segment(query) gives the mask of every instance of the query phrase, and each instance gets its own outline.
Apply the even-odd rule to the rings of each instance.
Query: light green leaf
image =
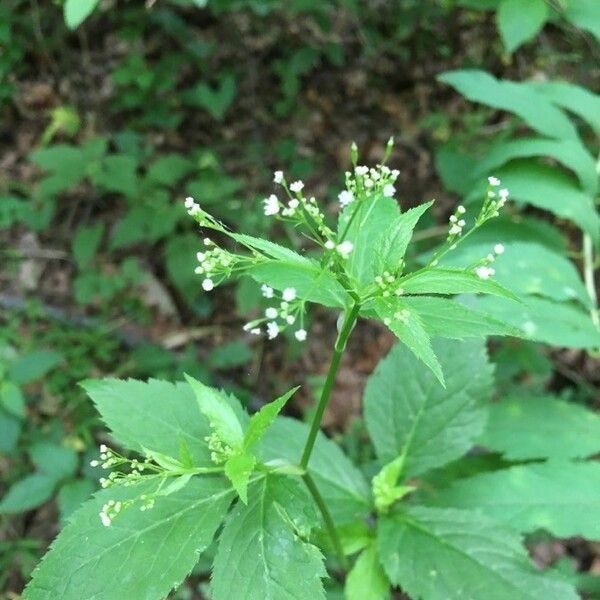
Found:
[[[77,454],[73,449],[69,448],[49,442],[39,442],[32,445],[29,449],[29,455],[34,465],[43,473],[53,477],[58,480],[74,475],[78,465],[78,459]]]
[[[308,468],[336,523],[347,523],[365,517],[371,510],[370,488],[363,475],[352,463],[335,443],[319,432]],[[299,463],[309,429],[307,425],[296,420],[279,416],[263,437],[261,447],[263,461],[284,459],[293,464]]]
[[[492,366],[488,363],[484,341],[472,340],[461,342],[446,340],[434,340],[433,346],[446,374],[446,388],[442,388],[431,373],[401,345],[396,345],[379,364],[367,383],[364,399],[364,410],[366,425],[379,458],[387,462],[402,454],[406,455],[406,471],[409,476],[416,475],[460,457],[473,446],[475,440],[484,430],[486,415],[485,400],[491,395],[492,379]]]
[[[149,482],[128,487],[117,486],[101,491],[74,514],[34,572],[25,594],[28,600],[80,600],[84,598],[143,598],[147,600],[159,600],[166,597],[190,572],[198,560],[198,555],[208,547],[234,496],[230,486],[221,478],[203,476],[192,480],[185,488],[168,496],[157,496],[153,510],[139,511],[139,504],[123,510],[108,527],[103,527],[98,515],[107,500],[123,501],[138,498],[141,494],[153,492],[157,483]]]
[[[416,506],[381,519],[378,530],[378,551],[385,570],[392,583],[399,586],[412,597],[424,600],[446,600],[457,597],[458,591],[463,598],[494,600],[545,600],[552,598],[563,600],[577,600],[578,596],[572,587],[539,572],[530,562],[518,536],[484,517],[469,511],[435,509]]]
[[[548,7],[544,0],[528,0],[524,2],[520,0],[503,0],[500,4],[496,15],[497,23],[503,42],[510,54],[524,43],[534,38],[543,27],[549,16]]]
[[[183,383],[174,384],[151,379],[147,382],[132,380],[102,379],[104,380],[87,380],[81,384],[93,401],[105,422],[118,442],[128,448],[142,453],[144,447],[171,457],[175,459],[179,459],[180,439],[184,439],[196,466],[213,466],[206,443],[204,439],[210,432],[208,423],[201,413],[190,386]]]
[[[515,466],[511,468],[477,475],[468,479],[459,480],[450,487],[433,494],[428,502],[436,506],[474,510],[523,533],[529,533],[539,529],[545,529],[557,537],[583,536],[589,539],[600,539],[600,493],[600,462],[582,462],[552,461],[547,463]]]
[[[222,441],[234,449],[241,448],[243,441],[243,432],[241,424],[235,412],[227,400],[224,393],[213,388],[206,386],[197,380],[186,374],[185,378],[193,390],[201,412],[207,419],[211,427]]]
[[[59,490],[57,496],[57,500],[60,516],[60,522],[63,527],[67,520],[86,500],[88,500],[97,487],[90,479],[78,479],[69,481],[62,485]]]
[[[164,469],[170,471],[181,471],[184,467],[180,460],[153,450],[143,447],[143,452],[146,456]]]
[[[98,250],[105,228],[103,223],[97,223],[93,225],[80,227],[74,237],[72,245],[72,251],[73,257],[79,269],[82,270],[88,266]]]
[[[566,0],[561,6],[565,8],[565,17],[576,26],[591,33],[600,44],[600,5],[594,0]]]
[[[533,129],[544,135],[561,139],[577,139],[577,132],[574,126],[562,111],[555,106],[542,95],[537,93],[532,89],[519,83],[505,80],[498,80],[486,72],[479,70],[457,70],[446,72],[438,77],[439,81],[449,84],[471,101],[482,103],[497,109],[513,113],[521,118]]]
[[[380,320],[384,322],[403,344],[407,346],[435,375],[439,382],[444,386],[444,375],[438,359],[431,345],[431,341],[417,313],[410,311],[407,304],[398,298],[391,298],[387,299],[377,298],[372,303],[373,309]],[[402,319],[396,318],[397,312],[408,311],[408,315]]]
[[[64,357],[61,353],[53,351],[45,351],[42,350],[29,352],[18,358],[9,365],[8,372],[9,378],[15,383],[20,385],[28,383],[41,377],[61,363]]]
[[[265,405],[256,413],[252,416],[250,420],[244,436],[244,449],[248,449],[261,440],[267,430],[272,424],[283,407],[289,399],[299,388],[299,386],[293,388],[272,402]]]
[[[12,381],[5,380],[0,383],[0,405],[10,414],[22,420],[26,415],[25,399],[19,386],[15,385]]]
[[[64,6],[64,16],[65,22],[70,29],[75,29],[91,14],[100,0],[66,0]]]
[[[256,462],[256,457],[249,453],[235,454],[229,458],[225,464],[225,474],[231,482],[238,493],[243,503],[247,505],[247,490],[250,477],[254,469]]]
[[[138,162],[134,157],[126,154],[112,154],[103,158],[98,169],[93,172],[92,178],[92,182],[96,185],[108,191],[120,193],[130,198],[134,198],[138,194],[140,185],[139,179],[137,174]],[[148,215],[152,212],[148,210]]]
[[[600,416],[594,412],[574,403],[564,401],[550,395],[542,396],[514,395],[491,405],[487,427],[478,441],[480,445],[502,453],[508,460],[523,460],[540,458],[559,459],[588,457],[600,452]]]
[[[321,580],[326,574],[321,553],[315,546],[303,541],[317,521],[312,501],[306,494],[298,481],[286,478],[269,476],[250,486],[248,505],[238,503],[229,516],[221,535],[213,567],[211,588],[213,600],[295,600],[299,598],[324,599],[325,595]]]
[[[51,498],[58,479],[52,475],[37,473],[24,477],[13,484],[0,502],[0,514],[7,514],[23,512],[39,506]]]
[[[147,180],[157,184],[168,186],[173,186],[177,183],[184,177],[194,170],[194,165],[192,161],[179,154],[173,153],[160,155],[149,167],[146,176]]]
[[[390,583],[379,561],[376,547],[372,544],[361,553],[347,577],[345,587],[345,596],[346,600],[387,600],[390,595]]]
[[[398,479],[403,475],[403,471],[406,460],[405,454],[401,454],[400,456],[385,465],[373,479],[372,484],[373,494],[376,508],[378,512],[386,512],[391,505],[415,489],[413,486],[397,486]]]

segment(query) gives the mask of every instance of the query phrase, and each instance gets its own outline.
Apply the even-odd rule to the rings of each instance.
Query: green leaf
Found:
[[[100,0],[66,0],[64,6],[64,16],[65,22],[70,29],[75,29],[91,14]]]
[[[326,574],[321,553],[317,548],[301,539],[307,537],[311,527],[318,523],[312,502],[298,481],[281,477],[268,476],[251,486],[247,506],[239,502],[229,516],[219,540],[219,545],[213,566],[211,590],[214,600],[292,600],[300,598],[325,599],[321,580]]]
[[[244,436],[244,448],[248,449],[262,439],[268,429],[272,424],[283,407],[289,399],[300,387],[296,386],[275,400],[265,405],[256,413],[252,416],[249,423]]]
[[[577,139],[577,132],[574,126],[562,111],[556,107],[542,95],[537,93],[532,89],[520,83],[504,80],[498,80],[491,75],[481,70],[457,70],[444,73],[438,77],[439,81],[450,85],[470,100],[474,102],[479,102],[497,109],[513,113],[521,118],[533,129],[544,135],[561,139]]]
[[[178,183],[181,179],[190,173],[194,168],[193,162],[179,154],[172,153],[170,154],[165,154],[156,159],[149,167],[145,178],[152,183],[168,186],[173,186]]]
[[[424,600],[445,600],[458,597],[458,593],[465,598],[496,600],[546,600],[553,598],[564,600],[577,600],[578,596],[571,587],[537,571],[530,562],[518,536],[476,513],[456,510],[445,510],[421,507],[409,507],[404,512],[382,518],[378,530],[378,550],[385,570],[392,583],[399,586],[412,597]]]
[[[243,503],[247,505],[247,490],[250,477],[256,464],[256,457],[250,453],[244,452],[245,453],[235,454],[229,458],[225,464],[225,474],[231,482],[238,493]]]
[[[194,273],[194,268],[198,265],[196,257],[196,253],[199,247],[197,234],[191,233],[170,237],[166,242],[164,248],[164,264],[168,275],[170,279],[175,285],[186,301],[190,306],[194,305],[201,291],[201,281],[196,273]]]
[[[138,194],[140,185],[137,173],[138,164],[136,159],[130,155],[122,154],[114,154],[106,156],[101,162],[99,169],[93,172],[92,182],[96,185],[108,191],[120,193],[130,198],[134,198]]]
[[[82,270],[89,266],[92,259],[95,255],[102,239],[105,228],[103,223],[97,223],[93,225],[80,227],[77,231],[73,239],[72,248],[73,257],[79,269]]]
[[[514,395],[490,406],[488,425],[477,443],[488,448],[502,453],[508,460],[523,460],[541,458],[555,459],[582,458],[600,453],[600,416],[594,412],[574,403],[564,401],[550,395],[542,396]]]
[[[445,294],[482,293],[505,297],[518,301],[518,297],[495,281],[482,279],[474,273],[465,271],[461,269],[444,268],[438,267],[410,274],[398,280],[398,284],[407,294]]]
[[[407,304],[398,298],[392,298],[386,299],[378,298],[373,301],[372,306],[376,314],[398,338],[418,358],[433,372],[440,383],[444,386],[444,375],[440,364],[431,345],[431,341],[417,313],[410,311]],[[408,315],[403,319],[396,318],[397,313],[408,310]]]
[[[352,522],[366,516],[371,510],[370,488],[363,475],[352,463],[335,443],[319,433],[309,464],[308,469],[327,505],[334,520],[338,523]],[[294,465],[299,463],[309,429],[306,424],[293,419],[278,417],[262,439],[261,449],[263,461],[283,459]]]
[[[235,76],[232,74],[224,73],[221,77],[217,86],[213,87],[204,82],[200,82],[191,90],[186,93],[184,97],[188,104],[206,109],[215,119],[222,120],[227,110],[230,106],[235,98],[237,85]]]
[[[600,520],[596,517],[600,512],[600,462],[553,462],[549,463],[521,465],[493,472],[480,474],[474,477],[457,481],[450,487],[432,495],[431,503],[436,506],[475,510],[520,532],[529,533],[543,528],[559,538],[582,536],[591,539],[600,539]]]
[[[44,148],[39,148],[30,154],[31,161],[50,173],[42,182],[42,190],[45,195],[51,196],[73,187],[85,178],[88,161],[82,149],[68,144],[58,144]]]
[[[78,464],[77,452],[69,448],[49,442],[39,442],[29,447],[29,454],[32,461],[37,468],[43,473],[53,477],[57,480],[64,479],[75,474]]]
[[[23,512],[39,506],[50,499],[56,485],[56,478],[51,475],[36,473],[25,477],[19,480],[11,486],[0,503],[0,514],[7,514]]]
[[[103,379],[85,381],[81,384],[92,400],[117,441],[128,448],[142,453],[144,447],[171,457],[178,460],[180,447],[180,439],[184,439],[196,466],[213,466],[206,443],[204,439],[210,432],[208,423],[201,413],[190,386],[183,383],[174,384],[151,379],[147,382],[132,380]]]
[[[143,598],[147,600],[161,600],[190,573],[198,559],[198,555],[208,547],[233,498],[233,492],[224,479],[204,476],[193,480],[183,489],[168,496],[157,496],[153,510],[139,511],[139,504],[123,510],[107,528],[102,525],[98,515],[107,500],[123,501],[135,499],[154,491],[157,483],[147,482],[133,486],[114,486],[99,493],[74,514],[34,572],[26,591],[27,600],[80,600],[84,598]]]
[[[377,511],[381,513],[387,512],[390,506],[398,500],[402,498],[415,489],[413,486],[396,486],[399,479],[403,474],[404,467],[406,460],[405,454],[403,454],[385,465],[373,479],[372,484],[373,494]]]
[[[510,54],[524,43],[534,38],[543,27],[549,16],[548,7],[544,0],[528,0],[524,3],[520,0],[502,0],[496,15],[498,27],[504,44]]]
[[[487,359],[484,340],[472,340],[461,342],[446,340],[435,340],[433,345],[446,374],[446,388],[442,388],[429,370],[424,368],[402,345],[396,345],[379,364],[367,383],[364,398],[364,410],[366,425],[379,458],[387,462],[405,453],[407,475],[414,476],[458,458],[472,447],[476,438],[482,433],[487,415],[484,403],[491,393],[492,381],[492,368]]]
[[[590,32],[600,44],[600,7],[595,0],[567,0],[560,6],[564,8],[566,18],[577,27]]]
[[[361,553],[347,577],[345,587],[345,598],[348,600],[387,600],[390,595],[390,583],[379,561],[376,547],[372,544]]]
[[[26,409],[24,396],[20,388],[11,381],[6,381],[6,380],[0,383],[0,405],[10,414],[22,420],[26,415]]]
[[[60,521],[63,527],[67,520],[84,502],[90,498],[96,487],[89,479],[80,479],[67,482],[61,486],[58,492],[57,500],[60,516]]]
[[[243,441],[243,432],[241,424],[235,412],[226,398],[225,393],[210,387],[206,386],[197,380],[186,374],[185,378],[193,390],[201,412],[207,419],[211,427],[216,433],[221,440],[232,448],[237,449],[241,448]]]
[[[18,358],[9,365],[8,374],[9,378],[16,384],[23,385],[41,377],[61,363],[64,357],[61,353],[53,351],[32,351]]]

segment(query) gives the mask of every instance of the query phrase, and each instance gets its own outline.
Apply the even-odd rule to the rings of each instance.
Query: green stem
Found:
[[[337,534],[333,520],[325,503],[314,481],[308,472],[306,472],[301,476],[320,511],[327,530],[330,537],[336,553],[340,561],[342,567],[346,572],[349,566],[339,538]]]
[[[335,379],[343,352],[348,338],[357,319],[361,304],[355,303],[352,307],[346,314],[344,322],[336,340],[333,355],[322,391],[318,405],[311,424],[311,428],[306,442],[300,463],[301,468],[306,469],[319,431],[323,415],[328,404]]]
[[[584,279],[586,288],[592,304],[590,311],[592,321],[597,328],[600,328],[600,319],[598,307],[598,300],[595,286],[594,273],[594,258],[593,243],[589,234],[585,233],[584,232],[583,239]]]

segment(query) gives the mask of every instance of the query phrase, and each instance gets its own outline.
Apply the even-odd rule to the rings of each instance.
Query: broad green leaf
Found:
[[[10,414],[22,420],[26,415],[25,399],[19,386],[8,380],[0,382],[0,405]]]
[[[0,502],[0,514],[8,514],[22,512],[35,508],[50,499],[57,483],[56,476],[41,473],[37,473],[24,477],[13,484]]]
[[[175,384],[151,379],[147,382],[132,380],[103,379],[86,381],[81,384],[96,406],[107,426],[111,429],[116,440],[127,448],[142,452],[144,447],[178,459],[180,447],[180,439],[184,439],[193,458],[195,466],[203,466],[212,465],[208,449],[204,438],[211,433],[207,420],[203,417],[190,386],[184,383]]]
[[[494,522],[474,512],[451,509],[444,510],[416,506],[381,519],[378,528],[378,548],[381,562],[392,583],[399,586],[413,598],[425,600],[446,600],[459,597],[473,599],[500,600],[546,600],[553,598],[564,600],[577,600],[578,596],[573,588],[538,571],[530,562],[518,536]]]
[[[399,478],[403,475],[403,471],[406,460],[405,454],[401,454],[400,456],[385,465],[380,471],[372,480],[372,487],[376,510],[379,512],[386,512],[391,505],[415,489],[413,486],[397,486]]]
[[[488,425],[477,442],[481,445],[502,453],[509,460],[583,458],[600,453],[600,416],[594,412],[572,402],[566,402],[550,395],[542,396],[514,395],[490,406]]]
[[[237,85],[235,75],[228,73],[224,73],[215,87],[209,85],[203,81],[198,82],[195,86],[184,95],[185,102],[193,106],[197,106],[205,109],[217,120],[222,120],[227,110],[235,98]]]
[[[521,118],[533,129],[544,135],[561,139],[577,139],[577,131],[565,114],[542,95],[537,93],[532,89],[519,83],[505,80],[499,80],[488,73],[480,70],[457,70],[444,73],[437,78],[442,82],[449,84],[471,101],[482,103],[497,109],[513,113]]]
[[[64,6],[64,18],[67,25],[70,29],[75,29],[91,14],[100,0],[66,0]]]
[[[98,250],[105,228],[103,223],[97,223],[93,225],[80,227],[74,237],[72,245],[72,251],[73,257],[79,269],[82,270],[88,266]]]
[[[61,525],[64,525],[69,517],[91,496],[96,489],[96,485],[89,479],[78,479],[69,481],[62,485],[59,490],[57,496],[57,500],[60,516]]]
[[[566,303],[559,303],[544,299],[531,296],[522,299],[522,303],[518,304],[503,298],[486,296],[484,297],[470,297],[462,299],[465,303],[515,327],[519,329],[524,338],[562,347],[587,348],[592,348],[600,346],[600,331],[594,326],[589,313],[574,305]]]
[[[543,27],[549,16],[548,7],[544,0],[528,0],[524,2],[520,0],[503,0],[500,4],[496,15],[497,23],[503,42],[509,53],[513,52],[524,43],[534,38]]]
[[[335,443],[319,432],[308,468],[336,523],[346,523],[365,517],[371,510],[370,489],[363,475],[352,463]],[[284,459],[293,464],[299,463],[309,429],[307,425],[299,421],[279,416],[263,437],[261,447],[263,461]]]
[[[414,476],[458,458],[470,449],[485,426],[486,413],[485,400],[491,395],[492,379],[492,368],[487,360],[485,341],[471,340],[461,342],[446,340],[434,340],[433,346],[446,375],[446,387],[442,388],[433,375],[401,345],[396,345],[379,364],[367,383],[364,398],[364,410],[366,425],[379,458],[387,462],[405,453],[407,475]]]
[[[398,338],[417,357],[433,372],[440,383],[444,386],[444,375],[440,364],[431,345],[431,341],[418,314],[410,310],[407,305],[400,298],[391,298],[387,299],[380,298],[373,300],[372,307],[376,314]],[[407,310],[406,316],[402,319],[397,318],[397,314]]]
[[[147,180],[157,184],[168,186],[173,186],[177,183],[184,177],[194,170],[194,165],[192,161],[179,154],[172,153],[162,155],[151,163],[146,174]]]
[[[140,184],[137,173],[138,163],[134,157],[126,154],[112,154],[103,158],[98,169],[93,172],[92,177],[92,182],[105,190],[122,194],[130,198],[134,198],[138,195]],[[147,211],[150,217],[151,211]]]
[[[250,477],[254,469],[256,462],[256,457],[249,453],[235,454],[229,458],[225,464],[225,474],[232,484],[239,495],[243,503],[247,505],[247,490]]]
[[[376,547],[371,545],[361,553],[347,577],[345,587],[345,596],[346,600],[387,600],[390,596],[390,583],[379,561]]]
[[[483,312],[468,307],[451,299],[435,297],[407,297],[402,300],[410,310],[415,312],[419,317],[427,334],[432,337],[437,337],[457,339],[462,339],[470,337],[485,337],[490,335],[511,336],[520,336],[521,332],[517,329]]]
[[[545,529],[557,537],[583,536],[589,539],[600,539],[600,493],[600,463],[594,461],[584,462],[551,461],[547,463],[515,466],[507,469],[481,474],[471,478],[457,481],[450,487],[433,494],[428,502],[436,506],[474,510],[523,533],[528,533],[540,529]]]
[[[576,26],[591,33],[600,44],[600,5],[594,0],[566,0],[561,4],[561,8],[564,7],[565,13],[565,17]]]
[[[74,475],[78,465],[78,460],[77,453],[73,450],[64,446],[49,442],[39,442],[29,447],[29,454],[32,461],[39,471],[43,473],[51,476],[58,480]]]
[[[213,600],[295,600],[299,598],[324,599],[325,595],[321,580],[326,574],[321,553],[316,547],[304,540],[310,532],[310,528],[318,523],[311,498],[307,496],[299,481],[281,477],[268,476],[253,484],[249,490],[248,505],[238,503],[227,519],[221,535],[212,573],[211,589]]]
[[[44,194],[52,195],[73,187],[85,178],[88,161],[84,152],[81,148],[66,144],[57,144],[43,148],[39,148],[30,154],[31,161],[50,173],[44,180],[42,186]]]
[[[384,229],[384,233],[378,241],[375,251],[375,273],[380,274],[387,270],[394,273],[399,267],[404,257],[415,227],[420,217],[433,205],[432,201],[411,209],[399,215],[390,223],[386,223]],[[374,244],[372,240],[369,240],[366,245]]]
[[[170,495],[157,497],[152,510],[140,511],[138,503],[124,510],[105,528],[100,521],[99,512],[108,500],[122,501],[136,499],[142,494],[154,491],[157,483],[147,482],[133,486],[116,486],[100,492],[74,514],[34,572],[25,594],[28,600],[80,600],[84,598],[143,598],[147,600],[159,600],[166,597],[190,572],[198,560],[198,555],[208,547],[234,496],[230,486],[224,479],[213,477],[194,478],[184,489]]]
[[[237,449],[241,447],[243,442],[243,433],[242,426],[235,412],[227,400],[225,393],[205,385],[188,375],[185,375],[187,381],[193,390],[201,412],[207,419],[211,428],[215,431],[221,440],[232,448]]]
[[[458,269],[437,267],[407,275],[398,280],[398,285],[406,294],[444,294],[481,293],[505,297],[518,301],[518,297],[495,281],[490,279],[486,280],[479,277],[474,273]]]
[[[10,364],[8,370],[8,377],[15,383],[20,385],[28,383],[41,377],[61,363],[64,357],[61,353],[53,351],[42,351],[33,351],[23,355]]]
[[[272,424],[283,407],[289,399],[299,388],[299,386],[293,388],[275,400],[265,405],[256,413],[252,416],[250,420],[244,436],[244,448],[248,449],[261,440],[267,430]]]

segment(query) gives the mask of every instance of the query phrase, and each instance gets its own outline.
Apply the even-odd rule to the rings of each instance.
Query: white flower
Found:
[[[298,199],[293,199],[288,202],[288,204],[289,208],[293,210],[297,208],[299,206],[299,202]]]
[[[296,290],[297,289],[289,287],[291,288],[285,288],[283,291],[282,295],[283,299],[285,302],[289,302],[293,301],[296,297]]]
[[[268,339],[272,339],[276,338],[279,333],[279,328],[276,322],[272,321],[267,323],[267,331]]]
[[[206,246],[211,246],[213,243],[211,239],[207,237],[208,238],[204,238],[203,243]]]
[[[252,328],[250,331],[251,334],[256,335],[260,335],[261,331],[260,328]]]
[[[304,183],[302,181],[298,180],[290,184],[290,190],[293,192],[301,192],[304,187]]]
[[[104,512],[100,512],[99,514],[102,524],[106,527],[110,526],[111,522],[111,520],[109,516]]]
[[[386,197],[393,197],[396,191],[395,187],[391,184],[386,184],[383,189],[383,195]]]
[[[337,250],[343,258],[348,258],[349,254],[352,252],[353,248],[353,243],[348,240],[346,240],[337,246]]]
[[[278,317],[278,313],[277,309],[273,307],[270,307],[265,310],[265,316],[270,319],[275,319]]]
[[[282,184],[283,182],[283,171],[279,170],[278,170],[274,172],[273,180],[275,184]]]
[[[108,447],[104,444],[101,444],[99,448],[100,452],[102,453],[106,453],[108,451]]]
[[[298,341],[305,341],[307,336],[307,334],[306,330],[302,329],[300,329],[296,331],[294,335]]]
[[[452,235],[456,235],[461,233],[462,232],[462,228],[459,225],[455,224],[450,227],[449,232]]]
[[[280,207],[278,199],[273,193],[267,198],[263,200],[264,206],[264,214],[267,216],[271,216],[279,213]]]
[[[505,200],[508,198],[509,194],[509,190],[505,188],[499,190],[499,197]]]
[[[466,213],[466,210],[464,206],[463,205],[459,205],[456,210],[457,214],[462,215]]]
[[[366,166],[362,166],[360,165],[355,168],[355,171],[358,176],[359,175],[363,176],[367,174],[369,172],[369,168]]]
[[[274,293],[272,288],[265,284],[264,283],[261,287],[262,295],[266,298],[273,298]]]
[[[291,325],[292,324],[295,322],[296,318],[296,317],[292,315],[288,315],[286,318],[286,322]]]
[[[214,283],[211,278],[207,278],[203,280],[202,284],[202,288],[206,291],[211,291],[214,287]]]
[[[329,250],[331,250],[335,248],[335,244],[332,240],[328,240],[325,244],[325,248]]]
[[[475,272],[477,276],[481,279],[486,280],[490,278],[491,276],[495,274],[495,270],[493,268],[485,266],[480,266],[475,269]]]
[[[494,253],[498,255],[500,255],[504,253],[505,249],[505,247],[500,243],[499,243],[494,246]]]
[[[339,193],[338,198],[339,201],[341,206],[344,207],[354,201],[354,195],[351,191],[345,190],[343,190],[343,191]]]
[[[198,261],[198,262],[202,263],[206,258],[206,254],[202,252],[197,252],[196,256]]]
[[[488,176],[488,181],[489,185],[496,187],[500,185],[501,182],[500,181],[498,178],[491,176],[489,178]]]
[[[191,197],[187,197],[184,202],[184,204],[185,208],[189,210],[190,209],[196,204],[193,198]]]

